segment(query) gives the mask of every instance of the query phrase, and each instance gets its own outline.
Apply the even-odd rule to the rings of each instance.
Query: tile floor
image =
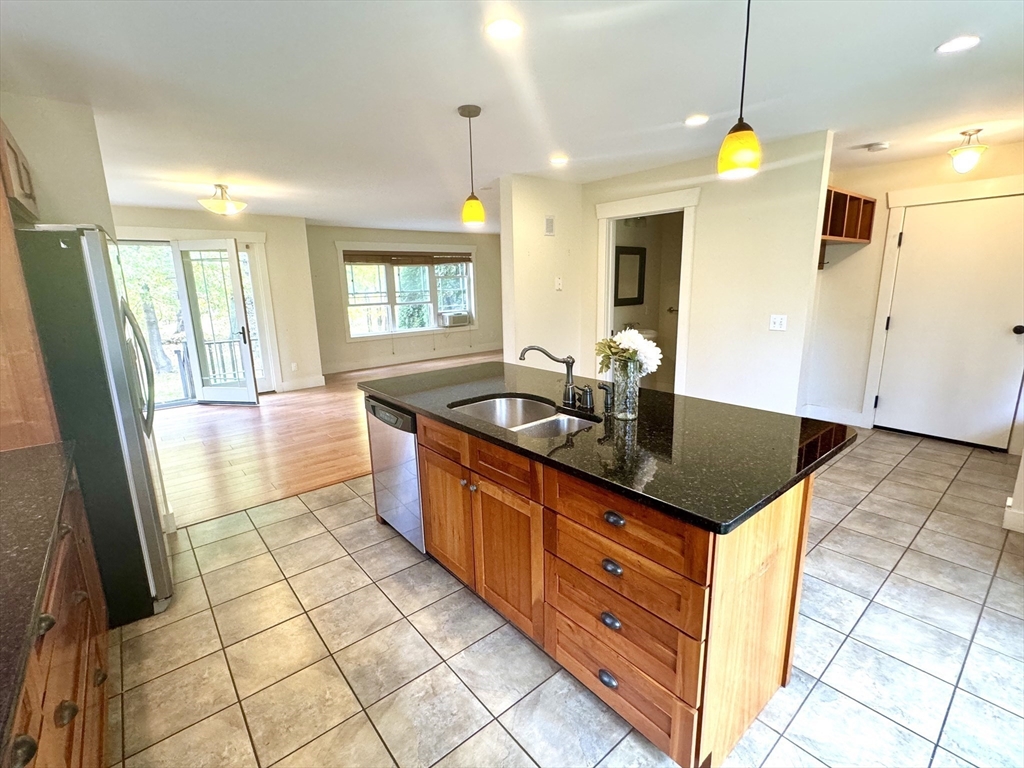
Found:
[[[167,612],[112,632],[108,765],[139,767],[317,766],[480,768],[488,766],[673,766],[667,758],[444,570],[375,521],[368,477],[191,526],[171,537],[178,593]],[[818,474],[792,684],[775,696],[725,762],[730,766],[1021,766],[1024,757],[1024,538],[998,527],[1017,463],[1005,455],[875,431]]]

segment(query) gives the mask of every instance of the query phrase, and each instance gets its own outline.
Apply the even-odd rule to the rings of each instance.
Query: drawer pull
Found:
[[[462,487],[466,487],[468,483],[469,482],[465,479],[460,479],[460,484]]]
[[[627,521],[620,515],[613,511],[609,510],[604,513],[604,520],[611,525],[617,527],[624,527]]]
[[[105,683],[108,678],[108,673],[101,668],[96,668],[94,672],[93,679],[93,684],[95,688]]]
[[[11,752],[11,768],[24,768],[32,761],[36,754],[38,749],[38,745],[35,739],[31,736],[27,734],[21,734],[13,738]]]
[[[70,533],[71,533],[73,529],[71,525],[67,523],[61,523],[59,530],[59,538],[63,539],[65,537]]]
[[[470,484],[472,485],[469,485],[469,489],[471,492],[475,492],[478,490],[478,486],[474,484]]]
[[[602,684],[611,689],[617,689],[619,684],[616,678],[611,673],[601,668],[598,673],[598,678]]]
[[[608,573],[617,577],[621,577],[623,573],[623,566],[610,559],[606,558],[602,560],[602,568]]]
[[[42,613],[37,620],[37,632],[39,636],[43,636],[55,626],[56,622],[56,618],[52,615],[47,613]]]
[[[83,590],[77,590],[72,593],[72,602],[76,605],[88,600],[89,596],[87,592]]]
[[[54,721],[57,727],[64,727],[73,721],[79,711],[78,705],[73,702],[68,700],[64,700],[54,709]]]
[[[620,631],[622,627],[622,624],[620,620],[610,612],[602,612],[600,618],[602,623],[607,627],[615,631]]]

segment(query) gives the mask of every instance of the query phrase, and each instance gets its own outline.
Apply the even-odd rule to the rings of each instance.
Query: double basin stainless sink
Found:
[[[600,421],[599,417],[581,418],[561,411],[551,402],[514,395],[500,395],[462,404],[452,404],[447,406],[452,410],[506,429],[521,435],[537,438],[553,438],[577,432],[592,426]]]

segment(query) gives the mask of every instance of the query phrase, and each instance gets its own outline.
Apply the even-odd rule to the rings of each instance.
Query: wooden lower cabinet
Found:
[[[471,478],[476,570],[476,588],[479,594],[523,631],[539,642],[543,641],[544,601],[543,531],[543,509],[541,505],[473,473]]]
[[[476,571],[474,560],[473,512],[469,487],[470,473],[468,469],[421,446],[419,453],[419,463],[425,542],[426,551],[471,588],[475,586]]]

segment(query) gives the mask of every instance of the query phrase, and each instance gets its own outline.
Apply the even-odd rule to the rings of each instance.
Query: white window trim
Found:
[[[362,242],[335,241],[338,257],[340,275],[342,302],[342,317],[346,343],[359,343],[371,341],[382,341],[396,338],[445,335],[478,330],[478,315],[476,301],[477,271],[476,245]],[[432,327],[424,329],[355,336],[351,335],[348,317],[348,288],[344,257],[344,250],[427,253],[464,253],[469,255],[472,275],[470,286],[469,304],[472,321],[470,325],[453,328]],[[431,298],[436,308],[436,299],[432,280]],[[389,300],[391,293],[389,276]]]

